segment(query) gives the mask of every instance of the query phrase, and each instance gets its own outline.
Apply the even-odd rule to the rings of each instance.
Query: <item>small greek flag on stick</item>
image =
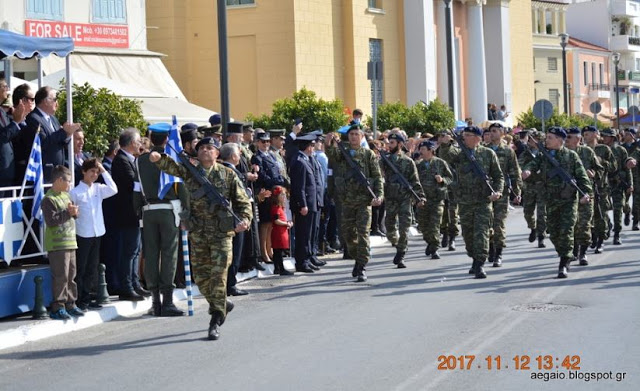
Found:
[[[41,141],[38,131],[35,136],[28,162],[23,183],[23,188],[25,183],[29,181],[33,182],[34,196],[32,211],[32,216],[42,222],[42,217],[41,204],[44,197],[43,176],[42,156],[41,147]]]
[[[179,153],[183,150],[179,133],[177,119],[173,114],[171,127],[169,131],[169,136],[168,143],[174,148],[172,149],[168,144],[165,148],[165,153],[171,157],[174,161],[179,162],[179,161],[176,151]],[[159,199],[163,199],[166,194],[175,183],[182,182],[182,179],[170,175],[164,172],[161,172],[160,183],[158,190],[158,195]]]

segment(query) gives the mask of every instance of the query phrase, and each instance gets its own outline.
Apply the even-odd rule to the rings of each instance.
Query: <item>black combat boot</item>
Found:
[[[449,239],[448,250],[449,251],[455,251],[456,247],[455,239],[455,235],[451,235]]]
[[[495,247],[493,243],[490,243],[488,258],[488,262],[491,263],[493,263],[495,258]]]
[[[528,239],[530,243],[533,243],[536,239],[536,229],[534,228],[533,230],[532,228],[529,236]]]
[[[429,256],[433,253],[433,249],[431,245],[427,245],[425,249],[425,256]]]
[[[440,254],[439,256],[438,249],[436,248],[434,248],[432,253],[431,254],[431,259],[440,259]]]
[[[613,239],[613,244],[616,245],[621,245],[620,237],[620,233],[615,231]]]
[[[503,248],[501,247],[496,247],[493,261],[493,267],[501,267],[502,265],[502,252]]]
[[[224,317],[219,311],[215,311],[212,315],[211,318],[208,331],[208,340],[218,340],[220,336],[220,326],[224,321]]]
[[[603,241],[604,241],[602,237],[598,237],[597,242],[596,240],[596,245],[594,253],[597,254],[598,254],[602,253],[603,249]]]
[[[166,317],[183,316],[184,312],[176,307],[173,303],[173,290],[169,290],[162,292],[162,297],[161,316]]]
[[[563,279],[568,277],[568,273],[569,269],[568,267],[569,259],[568,257],[561,257],[559,265],[559,270],[557,278]]]
[[[468,272],[468,274],[474,275],[475,273],[476,261],[474,258],[472,261],[472,265]]]
[[[356,265],[355,270],[355,277],[357,278],[357,282],[365,282],[367,281],[367,277],[365,271],[365,267],[360,265]]]
[[[474,266],[475,278],[478,279],[483,279],[487,278],[487,275],[484,270],[483,266],[485,261],[483,260],[478,260],[474,261]]]
[[[161,300],[160,291],[158,290],[152,290],[152,306],[147,313],[149,315],[155,316],[157,317],[161,316],[161,305],[162,307]]]
[[[538,238],[538,248],[546,248],[546,246],[544,242],[545,237],[543,236],[545,235],[539,235]]]
[[[584,266],[588,265],[587,257],[586,254],[588,246],[586,245],[580,245],[579,248],[579,252],[578,256],[580,266]]]
[[[229,300],[227,298],[226,303],[226,311],[227,315],[235,308],[235,304]]]
[[[393,262],[399,269],[404,268],[406,268],[406,266],[403,261],[406,253],[405,251],[400,251],[398,250],[393,260]]]
[[[441,247],[447,247],[449,243],[449,235],[445,233],[443,233],[441,243]]]
[[[625,226],[629,226],[630,224],[630,213],[625,213],[624,216],[624,224]]]

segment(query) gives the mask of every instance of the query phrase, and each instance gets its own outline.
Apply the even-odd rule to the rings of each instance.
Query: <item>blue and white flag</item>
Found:
[[[169,134],[168,144],[165,148],[165,153],[171,157],[174,161],[179,162],[177,154],[183,150],[179,133],[177,119],[175,115],[173,115],[171,128]],[[176,183],[182,182],[182,179],[170,175],[162,171],[160,177],[160,182],[158,190],[158,195],[159,199],[163,199],[166,194],[171,188]],[[170,144],[174,149],[169,146]]]
[[[33,182],[34,197],[31,216],[42,222],[42,217],[41,204],[44,197],[43,174],[41,143],[39,133],[36,133],[25,174],[24,182],[30,181]]]

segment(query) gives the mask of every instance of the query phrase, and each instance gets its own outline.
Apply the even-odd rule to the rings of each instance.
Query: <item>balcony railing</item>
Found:
[[[609,91],[610,89],[610,85],[608,84],[589,84],[589,91]]]
[[[628,40],[630,45],[635,45],[640,46],[640,37],[630,36],[629,35]]]

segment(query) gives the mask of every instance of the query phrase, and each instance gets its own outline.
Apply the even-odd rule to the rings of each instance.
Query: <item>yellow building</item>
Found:
[[[512,94],[512,107],[508,109],[514,114],[513,125],[516,125],[515,115],[525,111],[534,104],[535,100],[534,91],[534,76],[530,70],[533,69],[533,37],[531,33],[532,27],[530,23],[531,7],[532,0],[514,0],[510,1],[511,16],[510,31],[511,65],[512,85],[513,89]]]

